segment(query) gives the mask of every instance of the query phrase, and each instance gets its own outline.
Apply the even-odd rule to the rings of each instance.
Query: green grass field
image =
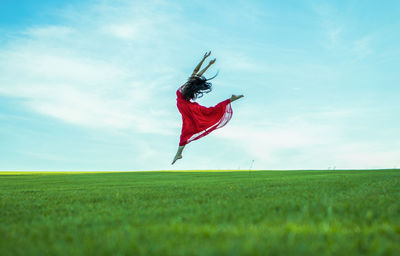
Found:
[[[0,173],[0,255],[191,255],[358,255],[400,255],[400,170],[369,170],[365,171],[290,171],[216,172],[142,172],[108,173]]]

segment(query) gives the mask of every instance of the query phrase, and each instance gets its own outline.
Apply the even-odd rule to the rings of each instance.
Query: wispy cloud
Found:
[[[368,113],[362,109],[338,109],[304,113],[293,116],[289,116],[280,118],[276,116],[269,122],[264,119],[256,119],[257,114],[248,119],[246,123],[234,124],[214,136],[226,139],[240,147],[250,156],[254,159],[258,166],[267,166],[272,169],[295,169],[301,166],[308,168],[323,169],[335,166],[339,168],[382,168],[382,166],[393,167],[398,163],[400,150],[392,150],[398,147],[400,140],[393,139],[389,144],[387,140],[380,139],[372,133],[368,135],[361,133],[355,136],[360,130],[359,124],[354,125],[353,119]]]
[[[341,9],[333,4],[314,5],[311,12],[308,5],[298,9],[282,5],[263,2],[236,1],[211,5],[198,1],[187,2],[171,1],[91,1],[54,12],[58,23],[41,25],[33,24],[13,33],[0,47],[0,95],[9,99],[18,99],[18,104],[28,111],[95,134],[104,154],[113,156],[125,164],[145,169],[166,169],[177,146],[180,127],[180,117],[175,105],[175,90],[187,77],[205,50],[212,50],[218,62],[209,72],[222,71],[214,83],[213,93],[201,99],[200,103],[212,105],[234,93],[244,93],[246,98],[234,103],[234,117],[229,125],[188,147],[185,160],[170,168],[234,168],[246,165],[256,159],[255,168],[323,168],[335,164],[337,168],[390,167],[397,162],[399,141],[374,132],[390,118],[381,117],[380,121],[369,120],[371,116],[382,116],[383,110],[391,110],[392,117],[396,114],[393,105],[382,106],[374,101],[371,78],[383,79],[373,61],[368,63],[370,70],[353,64],[365,63],[379,53],[389,68],[395,70],[398,53],[384,55],[377,49],[378,33],[368,29],[355,33],[357,19],[350,19],[341,13]],[[29,156],[53,161],[67,161],[77,155],[69,155],[66,159],[50,154],[44,149]],[[288,13],[309,18],[298,20],[300,24],[289,23],[285,18]],[[93,154],[86,164],[97,161],[99,151],[93,150]],[[108,150],[114,140],[123,145],[115,150]],[[2,121],[7,122],[8,114],[0,113]],[[388,84],[395,84],[394,75]],[[130,152],[126,156],[119,158],[124,152]],[[103,141],[103,135],[112,134]],[[365,70],[377,72],[367,74]],[[393,85],[391,92],[397,92]],[[394,93],[385,96],[395,97]]]
[[[362,38],[358,39],[353,42],[353,50],[358,57],[361,58],[367,57],[369,55],[373,53],[373,49],[371,45],[372,37],[372,35],[369,35]]]
[[[153,43],[163,39],[165,27],[173,27],[173,21],[168,20],[167,13],[155,19],[151,12],[156,11],[163,14],[156,6],[143,3],[129,5],[141,10],[139,19],[136,15],[123,17],[110,15],[108,10],[117,9],[123,12],[123,6],[109,4],[106,9],[103,3],[84,12],[96,12],[97,16],[88,25],[83,21],[68,22],[68,16],[84,16],[83,12],[64,13],[66,24],[59,26],[34,26],[26,29],[21,36],[1,50],[0,65],[0,94],[25,99],[25,105],[34,111],[77,125],[123,129],[135,129],[139,132],[162,133],[170,133],[175,127],[171,114],[167,111],[152,107],[151,102],[158,96],[156,88],[165,88],[173,85],[171,77],[179,72],[164,67],[166,63],[151,62],[153,74],[145,73],[150,69],[142,67],[145,59],[152,58],[162,52],[163,62],[169,56],[167,43],[157,47]],[[167,106],[167,101],[160,97],[156,100],[162,105]],[[141,44],[140,51],[135,51],[133,45]],[[126,55],[123,50],[117,47],[122,45],[126,46]],[[151,79],[157,75],[159,79]],[[144,65],[150,65],[147,60]],[[149,44],[147,48],[142,45]]]
[[[375,35],[375,31],[368,31],[361,35],[359,31],[353,31],[350,29],[356,25],[350,22],[347,16],[346,18],[339,9],[328,3],[321,4],[316,4],[312,6],[316,14],[324,37],[323,44],[326,48],[344,57],[354,57],[362,59],[366,57],[374,52],[372,44]],[[351,21],[354,23],[354,20]]]

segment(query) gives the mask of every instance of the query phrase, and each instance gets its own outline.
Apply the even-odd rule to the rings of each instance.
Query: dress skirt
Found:
[[[191,142],[207,135],[213,131],[224,126],[229,122],[231,118],[233,113],[232,111],[230,99],[225,100],[212,107],[206,107],[202,106],[195,102],[184,99],[180,88],[176,91],[177,97],[177,105],[178,109],[182,116],[182,129],[180,139],[179,146],[183,146]]]

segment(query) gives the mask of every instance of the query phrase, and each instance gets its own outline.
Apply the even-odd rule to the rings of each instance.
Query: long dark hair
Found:
[[[190,77],[188,81],[185,84],[184,88],[182,92],[183,96],[186,100],[194,100],[202,97],[204,93],[208,93],[211,92],[212,88],[212,83],[208,81],[214,78],[219,74],[217,73],[216,75],[211,78],[207,79],[203,76],[194,76]]]

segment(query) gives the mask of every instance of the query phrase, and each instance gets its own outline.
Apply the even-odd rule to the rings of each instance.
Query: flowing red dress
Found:
[[[232,111],[230,99],[223,101],[212,107],[206,107],[202,106],[195,102],[184,99],[182,92],[182,86],[176,91],[177,97],[177,105],[178,109],[182,116],[182,129],[180,139],[179,146],[183,146],[193,141],[205,136],[215,130],[224,126],[228,123],[232,116]]]

